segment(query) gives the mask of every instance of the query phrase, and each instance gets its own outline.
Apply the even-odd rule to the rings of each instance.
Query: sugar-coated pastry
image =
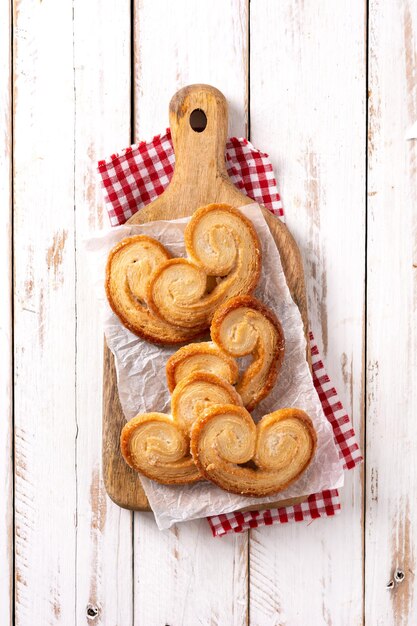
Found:
[[[106,292],[110,305],[123,324],[136,334],[153,343],[168,344],[182,343],[202,334],[208,329],[216,309],[228,299],[237,295],[248,294],[254,290],[259,279],[261,267],[261,247],[256,231],[251,222],[238,210],[226,204],[212,204],[198,209],[187,225],[184,236],[187,258],[170,259],[170,254],[158,241],[143,235],[129,237],[118,243],[109,254],[106,272]]]
[[[241,400],[237,392],[230,384],[211,373],[197,372],[180,381],[173,392],[171,404],[172,417],[158,412],[138,415],[129,421],[121,431],[121,452],[126,461],[132,468],[146,476],[164,484],[182,484],[195,482],[201,478],[189,452],[189,435],[192,424],[208,408],[217,404],[231,403],[241,406]]]
[[[108,257],[106,272],[106,293],[110,306],[125,326],[134,333],[153,343],[172,344],[180,343],[197,337],[202,332],[198,330],[178,328],[164,322],[153,314],[149,309],[146,302],[146,294],[150,278],[155,270],[169,259],[170,255],[163,245],[157,241],[145,235],[137,235],[122,240],[112,249]]]
[[[220,349],[217,345],[212,342],[202,342],[198,343],[192,343],[182,347],[173,354],[168,360],[166,364],[166,372],[169,391],[172,393],[179,382],[191,374],[197,372],[208,372],[216,375],[233,385],[237,382],[238,374],[238,366],[236,360]]]
[[[280,323],[272,311],[261,302],[252,296],[239,296],[225,302],[216,312],[213,318],[211,326],[211,338],[222,350],[231,356],[239,357],[251,354],[254,360],[243,373],[237,385],[237,390],[242,398],[244,406],[250,411],[265,397],[269,394],[274,386],[283,362],[285,345],[283,330]]]
[[[317,436],[311,420],[305,412],[295,408],[280,409],[263,417],[256,426],[251,416],[244,408],[230,404],[213,406],[194,422],[191,431],[191,452],[195,463],[203,476],[226,491],[242,495],[258,497],[276,494],[284,490],[299,478],[309,465],[314,456],[317,443]]]
[[[154,412],[138,415],[126,423],[122,430],[120,442],[121,452],[126,462],[135,470],[148,477],[165,484],[178,484],[195,482],[201,478],[200,473],[189,454],[189,439],[184,431],[177,425],[172,417],[161,413]]]

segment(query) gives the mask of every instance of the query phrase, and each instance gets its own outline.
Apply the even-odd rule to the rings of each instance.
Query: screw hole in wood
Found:
[[[397,569],[394,575],[394,579],[396,583],[400,583],[404,581],[405,575],[403,571],[399,569]]]
[[[97,606],[90,604],[88,605],[87,606],[86,612],[87,614],[87,619],[90,620],[90,621],[95,619],[98,615],[99,611]]]
[[[191,112],[189,120],[191,128],[196,132],[200,133],[204,131],[207,125],[207,118],[205,112],[201,109],[196,109]]]

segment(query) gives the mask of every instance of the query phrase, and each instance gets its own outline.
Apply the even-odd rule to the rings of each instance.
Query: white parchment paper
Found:
[[[277,383],[270,395],[261,402],[253,413],[254,420],[281,407],[298,407],[307,412],[313,421],[318,437],[317,452],[310,466],[300,479],[277,497],[251,498],[230,494],[207,482],[181,486],[164,486],[144,477],[140,478],[160,529],[168,528],[174,523],[233,511],[255,504],[274,502],[283,499],[305,495],[343,486],[343,472],[331,427],[322,410],[305,357],[306,345],[300,313],[289,292],[278,251],[259,206],[253,203],[239,209],[253,222],[262,243],[262,275],[255,295],[273,310],[282,323],[285,337],[285,358]],[[189,218],[170,221],[159,221],[141,225],[126,225],[102,232],[88,240],[87,248],[91,253],[93,270],[103,314],[104,329],[109,347],[115,356],[120,402],[128,420],[139,413],[154,411],[170,413],[170,398],[165,377],[166,359],[179,348],[155,346],[135,336],[121,324],[108,305],[104,290],[105,266],[109,250],[124,237],[140,233],[154,237],[166,246],[174,256],[185,256],[183,233]]]

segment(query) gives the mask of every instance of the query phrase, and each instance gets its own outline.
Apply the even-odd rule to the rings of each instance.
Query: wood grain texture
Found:
[[[169,0],[157,2],[135,2],[135,22],[134,29],[135,51],[134,81],[135,87],[135,141],[161,131],[161,125],[167,117],[166,105],[175,91],[186,84],[204,82],[217,86],[231,103],[229,133],[245,135],[245,121],[247,66],[247,2],[240,0],[201,0],[197,3],[186,0],[177,0],[174,11]],[[181,524],[165,532],[159,531],[150,513],[135,513],[134,519],[135,573],[135,597],[134,624],[138,626],[213,624],[220,626],[241,626],[248,622],[248,551],[247,534],[215,540],[211,537],[205,520]],[[162,45],[156,47],[153,33],[157,33]],[[159,77],[155,81],[155,68]]]
[[[231,182],[227,174],[224,155],[227,136],[227,126],[228,112],[226,98],[216,89],[206,85],[192,85],[179,90],[172,98],[170,104],[170,125],[176,157],[175,172],[167,189],[155,200],[130,218],[129,222],[138,224],[156,220],[172,219],[190,215],[199,207],[214,202],[222,202],[237,207],[252,203],[251,199],[239,191]],[[136,510],[143,508],[144,498],[139,477],[124,463],[119,450],[120,431],[124,421],[120,411],[120,406],[114,396],[116,385],[115,368],[111,366],[111,356],[105,355],[104,380],[103,432],[104,468],[106,488],[110,496],[117,504]],[[304,276],[300,253],[286,226],[264,208],[263,213],[279,250],[289,289],[300,310],[306,331],[308,326]],[[188,121],[194,109],[202,109],[207,117],[207,126],[204,132],[195,132]]]
[[[417,615],[416,563],[417,547],[417,503],[415,495],[417,488],[417,427],[416,423],[417,379],[417,147],[416,140],[405,141],[406,130],[417,120],[417,1],[395,0],[384,3],[371,0],[369,9],[369,118],[368,141],[368,186],[367,379],[368,417],[367,421],[366,524],[366,623],[408,625],[416,623]],[[385,587],[399,569],[404,573],[404,580],[389,591]]]
[[[106,495],[102,477],[101,448],[102,344],[101,321],[98,307],[93,305],[91,295],[96,287],[92,284],[90,262],[83,243],[94,231],[104,227],[107,223],[96,173],[96,162],[104,155],[112,152],[116,146],[129,145],[130,138],[130,2],[123,0],[117,3],[117,12],[111,2],[74,0],[74,95],[75,101],[74,156],[75,178],[74,185],[76,269],[76,399],[77,438],[76,443],[77,500],[76,581],[76,624],[131,624],[133,617],[132,577],[133,565],[132,530],[132,514],[116,507]]]
[[[15,331],[15,510],[16,572],[15,621],[20,626],[31,626],[35,624],[76,624],[75,606],[76,540],[76,448],[77,426],[75,414],[75,271],[74,226],[74,135],[73,34],[72,3],[66,0],[60,4],[16,2],[14,18],[14,179]]]
[[[231,104],[229,134],[247,135],[249,107],[253,144],[270,151],[291,232],[302,246],[312,324],[327,367],[358,432],[361,425],[366,371],[367,436],[366,511],[361,508],[362,488],[358,470],[349,474],[340,517],[305,526],[290,524],[251,532],[250,561],[248,534],[213,540],[203,519],[160,533],[149,513],[132,514],[118,509],[106,498],[100,476],[100,411],[102,338],[92,299],[82,239],[106,221],[94,175],[94,160],[129,144],[130,92],[126,59],[130,53],[130,3],[86,2],[14,2],[14,109],[15,423],[16,463],[15,473],[16,571],[15,624],[22,625],[101,623],[144,626],[209,624],[265,626],[287,624],[412,626],[416,621],[416,427],[416,221],[416,141],[404,141],[406,129],[417,120],[416,65],[416,0],[320,2],[257,0],[247,0],[188,0],[134,1],[133,63],[135,139],[150,138],[168,125],[167,101],[184,84],[204,82],[219,86]],[[11,405],[12,395],[11,308],[4,298],[0,307],[1,397],[0,444],[0,483],[3,487],[0,508],[0,624],[13,624]],[[8,294],[12,275],[10,235],[10,2],[0,5],[0,130],[3,142],[0,154],[0,257],[2,294]],[[368,141],[368,208],[367,325],[364,320],[365,156]],[[366,53],[369,66],[369,128],[365,129]],[[404,581],[386,590],[397,569],[404,571]],[[362,367],[364,327],[368,329],[366,370]],[[250,104],[248,85],[249,17],[250,23]],[[361,534],[365,520],[366,564]]]
[[[226,96],[230,111],[228,136],[247,136],[248,82],[248,0],[176,0],[174,10],[171,0],[159,0],[155,3],[144,0],[134,0],[135,43],[134,52],[134,138],[150,138],[168,126],[167,104],[174,93],[186,85],[204,83],[216,86]]]
[[[191,626],[195,625],[242,626],[247,623],[248,600],[247,589],[248,584],[247,570],[248,534],[214,539],[205,519],[175,526],[166,531],[157,531],[152,513],[135,513],[136,558],[135,563],[135,624],[140,625],[158,626],[162,624]],[[156,564],[153,572],[150,563]]]
[[[2,573],[0,577],[0,623],[6,626],[12,624],[13,616],[13,451],[12,439],[13,419],[13,354],[12,331],[12,160],[12,95],[11,72],[11,8],[9,3],[0,3],[0,136],[1,140],[0,157],[0,201],[2,209],[0,213],[0,283],[2,302],[0,308],[0,479],[2,494],[0,501],[0,560]]]
[[[105,343],[104,347],[103,370],[103,424],[102,443],[103,465],[103,476],[106,490],[111,499],[119,506],[131,510],[150,510],[149,504],[136,472],[125,463],[120,451],[120,434],[123,427],[127,422],[122,410],[117,389],[115,364],[113,356]]]
[[[288,225],[300,245],[305,264],[310,320],[326,366],[360,437],[363,411],[363,361],[365,229],[365,169],[366,113],[365,2],[344,2],[336,4],[326,0],[318,4],[293,1],[251,0],[250,112],[251,142],[269,151],[278,178]],[[311,525],[290,524],[277,528],[262,528],[251,532],[250,553],[250,623],[254,625],[285,624],[362,624],[363,603],[362,574],[362,491],[360,469],[348,474],[342,494],[342,514],[334,519],[321,520]]]

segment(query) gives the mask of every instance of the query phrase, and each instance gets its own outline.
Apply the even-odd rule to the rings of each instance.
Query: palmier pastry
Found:
[[[210,408],[194,423],[191,432],[191,452],[195,463],[203,476],[226,491],[242,495],[258,497],[274,494],[282,491],[299,478],[309,465],[315,453],[317,442],[317,437],[311,420],[305,412],[295,408],[280,409],[263,417],[257,426],[244,408],[229,404]]]
[[[189,439],[186,434],[175,422],[172,417],[162,413],[154,412],[138,415],[125,424],[122,430],[120,443],[121,447],[121,452],[126,462],[135,470],[146,476],[164,484],[181,484],[190,483],[200,480],[201,476],[189,453]]]
[[[237,382],[238,376],[238,366],[236,360],[220,349],[217,345],[212,342],[202,342],[189,344],[181,348],[170,357],[166,364],[166,371],[168,388],[172,394],[178,382],[195,372],[202,371],[212,373],[225,380],[233,385]]]
[[[251,293],[257,285],[261,267],[261,246],[255,229],[250,221],[238,210],[226,204],[211,204],[196,211],[187,225],[184,236],[187,258],[172,259],[162,244],[151,238],[143,236],[130,237],[117,244],[109,254],[106,272],[106,290],[109,303],[124,325],[136,334],[154,343],[176,344],[187,341],[203,333],[210,325],[214,312],[226,299],[238,295]]]
[[[126,461],[132,468],[146,476],[164,484],[182,484],[195,482],[201,478],[200,471],[196,468],[189,451],[189,435],[192,424],[207,408],[217,404],[228,404],[241,405],[241,400],[235,389],[227,382],[208,372],[197,372],[180,381],[172,394],[171,403],[172,417],[161,413],[149,413],[136,416],[125,425],[121,434],[121,452]]]
[[[150,278],[157,267],[168,260],[171,256],[164,246],[157,241],[145,235],[138,235],[122,239],[110,252],[107,263],[106,274],[106,293],[110,306],[125,326],[134,333],[151,342],[173,344],[197,337],[201,332],[197,330],[179,328],[165,322],[155,316],[149,309],[146,303],[146,295]]]
[[[250,411],[272,390],[283,362],[285,344],[283,331],[280,323],[272,311],[255,298],[250,296],[240,296],[229,300],[218,309],[213,318],[211,326],[211,336],[213,341],[225,352],[234,357],[241,357],[249,354],[253,355],[253,361],[241,376],[236,388],[242,398],[244,406]]]

